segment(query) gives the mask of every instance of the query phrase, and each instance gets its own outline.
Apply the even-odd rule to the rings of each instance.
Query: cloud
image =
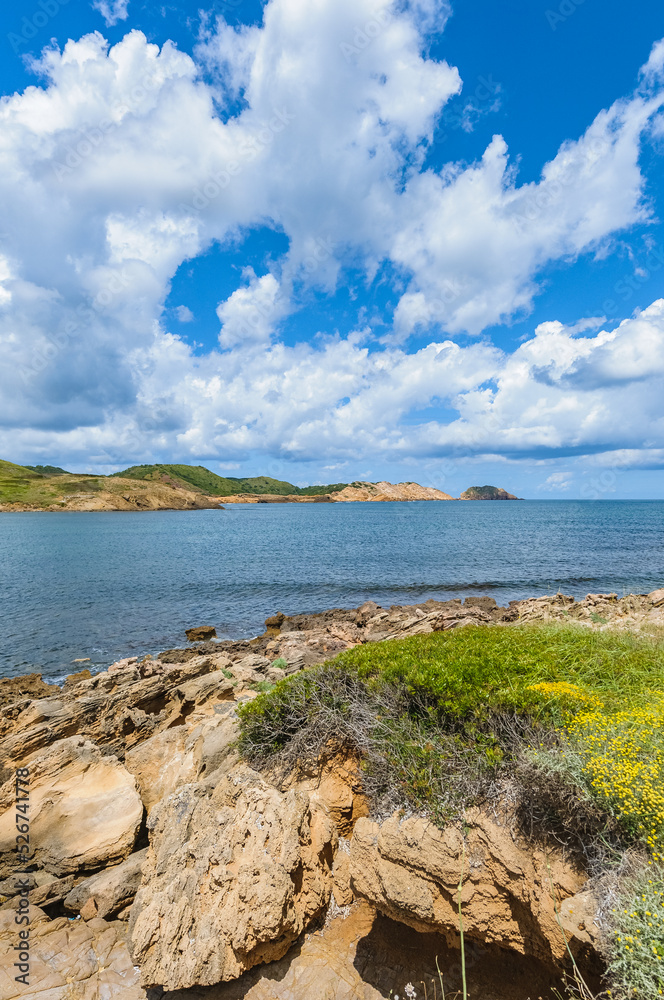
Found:
[[[249,286],[239,288],[226,300],[217,307],[217,314],[222,324],[219,339],[221,347],[227,349],[250,343],[257,346],[265,346],[269,344],[278,322],[288,311],[288,304],[281,295],[279,284],[271,273],[258,278],[250,267],[245,274],[249,279]]]
[[[333,463],[384,456],[593,454],[606,449],[657,451],[664,444],[654,402],[662,390],[662,304],[655,303],[623,328],[584,338],[582,328],[546,323],[511,356],[483,341],[461,347],[451,339],[463,330],[475,334],[531,308],[543,267],[603,246],[612,235],[651,216],[639,163],[640,146],[662,106],[660,49],[654,48],[635,93],[599,112],[584,134],[565,143],[533,183],[519,184],[516,167],[499,135],[475,164],[448,163],[438,172],[423,167],[440,113],[463,85],[457,68],[426,56],[428,33],[446,6],[427,0],[395,10],[388,0],[269,0],[261,26],[235,29],[219,19],[191,58],[168,42],[160,49],[135,30],[111,47],[98,32],[45,51],[37,67],[44,83],[1,100],[0,196],[6,239],[0,264],[0,444],[15,456],[48,447],[55,453],[110,462],[159,454],[239,460],[253,449]],[[289,251],[262,276],[250,270],[218,308],[220,349],[198,357],[168,327],[165,303],[175,271],[217,242],[228,247],[251,229],[266,226],[286,235]],[[310,341],[287,346],[278,337],[303,295],[335,293],[349,266],[362,270],[369,282],[384,265],[403,283],[393,327],[380,347],[364,319],[347,339],[312,329]],[[431,326],[430,344],[411,353],[406,338]]]
[[[81,461],[94,454],[101,465],[162,459],[244,461],[255,452],[289,461],[323,462],[327,465],[468,458],[543,461],[587,457],[591,463],[614,468],[664,468],[664,419],[660,413],[664,389],[664,298],[611,331],[601,330],[587,337],[557,322],[539,324],[533,336],[510,355],[483,341],[460,346],[449,340],[432,343],[411,354],[396,346],[369,352],[363,332],[288,347],[274,340],[257,351],[255,341],[241,334],[234,349],[197,357],[179,338],[164,334],[136,352],[134,363],[138,391],[133,406],[111,411],[105,422],[72,428],[20,429],[0,434],[1,453],[23,456],[37,447]],[[541,488],[559,493],[572,482],[565,473],[548,478]],[[252,276],[246,290],[258,292],[262,280]]]
[[[127,20],[128,14],[128,6],[129,0],[94,0],[92,7],[100,12],[107,26],[113,26],[119,21]]]
[[[194,313],[185,305],[179,305],[175,307],[175,312],[179,323],[191,323],[194,319]]]
[[[569,478],[569,473],[564,472],[552,473],[542,484],[537,487],[538,491],[551,492],[563,492],[568,490],[572,484],[573,480]]]

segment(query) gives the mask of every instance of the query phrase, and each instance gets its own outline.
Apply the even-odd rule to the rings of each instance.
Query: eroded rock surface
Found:
[[[106,756],[89,740],[75,736],[60,741],[30,759],[30,836],[36,865],[57,876],[121,861],[132,851],[143,815],[143,807],[134,778],[114,756]],[[5,877],[22,867],[21,857],[16,853],[15,784],[11,777],[0,789],[0,877]]]
[[[0,996],[5,1000],[111,1000],[148,1000],[126,946],[124,925],[119,921],[108,922],[100,918],[89,920],[72,920],[62,917],[52,920],[38,907],[30,907],[30,972],[28,985],[16,982],[14,965],[16,936],[13,911],[0,911]]]
[[[210,641],[150,658],[121,660],[97,676],[73,675],[62,690],[44,684],[37,675],[1,686],[0,698],[0,927],[10,927],[18,901],[13,802],[13,767],[30,764],[32,833],[37,851],[29,882],[29,902],[43,908],[36,924],[44,944],[34,995],[44,1000],[145,999],[134,965],[142,969],[142,983],[179,990],[182,999],[207,986],[219,1000],[304,1000],[360,998],[365,1000],[400,992],[412,976],[413,963],[387,975],[390,955],[401,939],[429,943],[432,956],[457,945],[456,895],[461,867],[459,830],[440,830],[418,818],[373,823],[367,818],[355,761],[341,761],[283,791],[237,761],[237,704],[256,696],[257,688],[358,644],[476,625],[507,626],[518,622],[568,620],[593,628],[651,629],[664,625],[664,589],[643,596],[589,595],[583,602],[561,595],[498,606],[490,596],[385,608],[373,603],[311,615],[271,615],[264,634],[251,641]],[[462,899],[469,948],[490,950],[496,970],[523,957],[524,980],[543,990],[564,958],[564,941],[553,907],[554,895],[560,905],[559,919],[580,962],[590,969],[596,956],[598,930],[583,870],[518,838],[480,814],[469,814]],[[123,941],[123,922],[100,919],[118,912],[125,921],[134,892],[130,921],[132,960]],[[137,837],[144,813],[148,814],[149,849]],[[319,928],[329,904],[339,931]],[[363,930],[342,918],[362,911]],[[497,974],[487,996],[502,998]],[[63,922],[63,906],[83,919]],[[505,1000],[530,996],[526,984]]]
[[[359,819],[353,833],[350,852],[351,885],[355,895],[368,900],[383,913],[422,932],[438,931],[454,942],[458,931],[458,897],[460,881],[464,926],[468,938],[492,944],[553,964],[564,960],[567,948],[556,914],[556,906],[580,891],[588,878],[585,872],[553,851],[545,851],[512,835],[508,826],[500,825],[475,809],[466,816],[468,833],[464,844],[461,832],[455,825],[442,830],[419,816],[402,820],[396,815],[380,825],[368,819]],[[588,951],[588,936],[575,934],[573,921],[569,921],[570,946],[577,955]]]
[[[143,882],[132,907],[130,921],[131,950],[146,985],[158,984],[172,989],[233,979],[257,964],[282,957],[305,928],[325,910],[330,898],[336,831],[324,810],[311,806],[307,793],[292,790],[282,794],[249,768],[239,764],[212,787],[202,782],[183,786],[153,809],[149,822],[151,844],[143,871]]]
[[[105,918],[116,914],[132,902],[141,884],[142,868],[146,860],[147,848],[130,855],[126,860],[118,865],[110,867],[78,883],[64,898],[64,908],[71,913],[88,911],[91,915]]]

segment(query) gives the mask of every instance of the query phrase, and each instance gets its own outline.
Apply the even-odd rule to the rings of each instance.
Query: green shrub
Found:
[[[315,767],[323,755],[353,753],[362,764],[364,783],[378,813],[403,806],[422,811],[441,824],[488,796],[501,797],[507,784],[521,801],[531,822],[539,817],[547,831],[557,821],[587,852],[596,847],[598,859],[609,843],[619,852],[639,838],[652,850],[659,846],[659,823],[664,813],[664,714],[658,693],[664,690],[664,647],[651,640],[568,625],[468,628],[355,647],[328,663],[294,674],[240,709],[240,751],[256,766],[286,772]],[[656,854],[644,874],[623,881],[614,913],[614,931],[608,959],[613,997],[653,1000],[663,994],[664,934],[664,872]]]

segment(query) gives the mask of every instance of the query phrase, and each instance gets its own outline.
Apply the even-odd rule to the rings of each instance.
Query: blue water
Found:
[[[262,631],[265,617],[279,610],[288,613],[356,606],[369,598],[384,606],[489,593],[502,605],[510,600],[560,591],[580,597],[589,592],[645,593],[664,585],[664,502],[525,501],[521,502],[319,504],[313,505],[235,505],[219,511],[116,513],[7,513],[0,515],[1,618],[0,677],[36,670],[53,679],[72,671],[72,659],[90,656],[92,666],[106,666],[115,659],[185,644],[184,629],[193,625],[214,624],[220,637],[248,637]]]

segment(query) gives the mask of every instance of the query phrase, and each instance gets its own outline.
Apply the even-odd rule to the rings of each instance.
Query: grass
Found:
[[[26,467],[0,460],[0,503],[18,503],[47,507],[60,501],[64,495],[82,491],[89,492],[101,489],[116,492],[128,489],[128,479],[138,483],[161,483],[203,493],[207,496],[228,496],[241,494],[318,496],[341,491],[348,484],[342,483],[303,487],[298,487],[290,483],[262,476],[245,479],[219,476],[204,467],[173,464],[163,464],[135,466],[107,477],[70,473],[51,465]],[[137,489],[147,489],[138,485]]]
[[[138,465],[113,475],[127,479],[132,479],[148,481],[165,481],[174,483],[187,488],[199,490],[207,495],[216,496],[228,496],[241,494],[302,495],[321,495],[343,489],[348,484],[335,484],[324,486],[298,487],[290,483],[263,476],[244,479],[232,477],[221,477],[204,467],[173,464]]]
[[[657,640],[566,625],[468,628],[355,647],[329,662],[288,677],[240,709],[240,752],[255,766],[286,772],[316,765],[323,756],[343,752],[355,755],[362,763],[365,787],[378,813],[402,806],[423,812],[441,825],[511,784],[531,818],[536,815],[579,842],[588,855],[601,859],[607,839],[619,853],[637,849],[649,860],[620,891],[622,913],[608,951],[614,997],[661,996],[664,910],[655,894],[664,891],[659,853],[664,850],[664,645]],[[648,963],[638,965],[635,956],[648,952]]]
[[[664,994],[664,869],[659,865],[642,869],[634,875],[623,880],[616,898],[616,905],[612,910],[612,945],[608,971],[617,987],[612,992],[616,1000],[627,1000],[632,997],[637,997],[641,1000],[656,1000]]]

